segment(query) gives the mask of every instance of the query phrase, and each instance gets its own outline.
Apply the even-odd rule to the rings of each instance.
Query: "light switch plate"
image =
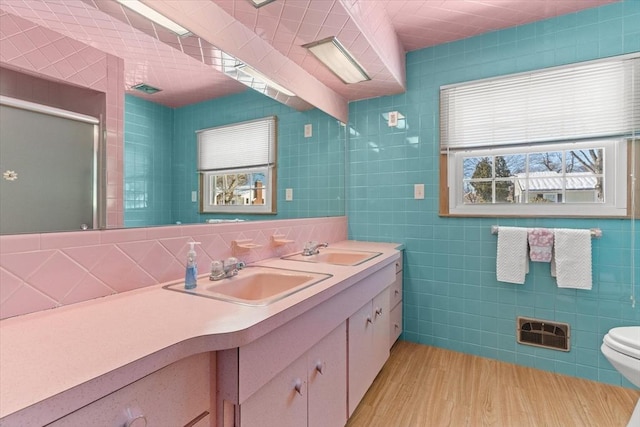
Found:
[[[425,197],[424,188],[424,184],[414,184],[414,199],[424,199]]]
[[[292,201],[293,199],[293,189],[291,188],[287,188],[285,191],[285,200],[288,201]]]
[[[191,196],[191,201],[193,202],[197,202],[197,191],[192,191]]]
[[[304,137],[307,138],[312,137],[312,124],[305,124],[304,127]]]

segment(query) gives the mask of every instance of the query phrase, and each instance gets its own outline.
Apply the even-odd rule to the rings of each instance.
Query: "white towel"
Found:
[[[592,265],[591,234],[590,230],[566,229],[555,229],[554,234],[554,253],[551,264],[551,275],[556,277],[557,286],[561,288],[573,288],[590,290],[592,287]]]
[[[498,231],[496,273],[498,281],[520,284],[523,284],[529,267],[527,245],[527,234],[528,232],[526,228],[508,227],[499,227]]]

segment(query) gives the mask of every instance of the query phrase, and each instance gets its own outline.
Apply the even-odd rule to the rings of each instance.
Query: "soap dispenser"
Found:
[[[187,255],[186,267],[185,276],[185,289],[194,289],[197,285],[197,270],[196,253],[194,248],[196,244],[200,244],[200,242],[193,242],[188,242],[190,245],[190,249]]]

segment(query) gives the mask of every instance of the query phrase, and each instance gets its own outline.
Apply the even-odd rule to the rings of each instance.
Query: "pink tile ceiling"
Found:
[[[235,93],[245,90],[245,86],[211,69],[211,67],[179,51],[171,45],[162,42],[99,10],[89,2],[77,0],[1,0],[0,9],[28,20],[103,51],[123,58],[125,63],[125,89],[131,93],[131,86],[143,82],[163,90],[152,96],[135,92],[136,95],[168,106],[175,107]],[[100,3],[111,3],[111,0],[99,0]]]
[[[297,98],[282,100],[297,109],[306,109],[312,105],[345,121],[348,101],[400,93],[405,89],[405,52],[456,40],[503,28],[519,25],[613,2],[618,0],[288,0],[277,0],[259,9],[254,8],[248,0],[143,0],[149,5],[168,14],[195,35],[182,39],[125,9],[113,0],[0,0],[0,9],[31,21],[123,59],[125,64],[125,88],[129,93],[132,85],[142,82],[161,88],[162,92],[152,95],[134,94],[168,106],[176,107],[245,90],[245,86],[220,72],[218,48],[242,60],[297,94]],[[346,86],[300,45],[335,35],[365,68],[373,80]],[[33,61],[52,61],[52,49],[43,49],[33,53]]]

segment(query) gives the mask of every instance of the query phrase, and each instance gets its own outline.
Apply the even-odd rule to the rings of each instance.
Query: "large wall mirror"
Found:
[[[292,103],[297,97],[269,96],[233,81],[239,88],[222,79],[215,80],[224,90],[212,91],[208,77],[217,72],[209,62],[198,62],[196,69],[203,72],[192,82],[200,85],[182,93],[181,101],[172,104],[168,90],[151,95],[133,90],[136,81],[154,74],[152,69],[126,68],[131,58],[119,57],[105,45],[99,45],[94,38],[87,40],[74,28],[45,27],[57,18],[54,9],[43,22],[19,6],[9,8],[8,17],[20,28],[37,28],[48,37],[31,37],[36,31],[10,31],[11,25],[0,29],[4,39],[19,45],[23,43],[46,52],[46,65],[40,68],[21,58],[22,51],[15,51],[16,58],[5,56],[0,64],[0,94],[43,104],[99,118],[101,139],[94,165],[98,180],[96,193],[86,195],[92,201],[97,217],[93,228],[128,227],[146,227],[158,225],[200,223],[231,219],[250,220],[281,219],[345,215],[346,126],[323,109]],[[276,166],[271,175],[275,210],[269,213],[204,212],[201,208],[201,176],[197,163],[197,131],[256,119],[276,115],[278,140]],[[176,39],[167,32],[139,19],[114,2],[77,2],[73,7],[106,19],[96,21],[97,25],[114,26],[124,33],[143,39],[158,50],[152,53],[158,57],[181,57],[179,63],[202,59],[179,46],[204,41],[196,36]],[[29,229],[7,229],[3,234],[61,231],[60,227],[46,227],[43,221],[30,221],[38,224]],[[74,48],[64,52],[50,48],[48,38]],[[39,179],[50,184],[59,182],[54,168]],[[54,212],[53,205],[61,197],[54,197],[36,209]],[[18,212],[33,208],[33,204],[17,196],[16,201],[26,203],[16,208]],[[175,81],[183,80],[182,68],[169,68]],[[82,223],[68,227],[70,231],[82,230]]]
[[[117,155],[122,163],[122,197],[108,202],[120,205],[123,218],[120,222],[124,227],[145,227],[159,225],[201,223],[230,220],[252,220],[281,219],[345,215],[346,127],[340,121],[318,109],[299,111],[251,89],[175,108],[154,102],[148,97],[133,96],[129,90],[122,98],[123,129],[123,146]],[[228,124],[252,120],[268,116],[277,116],[277,166],[273,173],[276,188],[272,196],[278,211],[270,213],[214,213],[201,211],[201,184],[197,161],[197,131]],[[21,69],[12,64],[0,63],[0,94],[19,98],[28,91],[26,99],[102,119],[106,111],[105,93],[79,87],[64,81],[57,81],[28,69]],[[101,140],[95,152],[91,171],[97,176],[95,182],[87,178],[86,188],[93,188],[85,194],[95,212],[95,220],[86,228],[83,221],[65,226],[48,226],[46,221],[25,221],[26,227],[14,228],[2,226],[1,234],[52,232],[107,228],[105,207],[110,188],[105,172],[112,157],[105,154],[105,141]],[[49,195],[54,195],[43,206],[26,197],[15,197],[16,212],[38,209],[52,216],[68,211],[68,205],[52,191]],[[40,170],[40,182],[54,187],[59,180],[54,173],[67,168],[50,157],[53,166],[46,171]],[[43,98],[37,94],[38,89],[50,95]],[[73,163],[80,162],[78,155],[71,159],[64,157]],[[3,137],[2,144],[9,143],[8,138]],[[58,202],[62,203],[60,209],[53,206]],[[2,204],[6,194],[3,189]]]

